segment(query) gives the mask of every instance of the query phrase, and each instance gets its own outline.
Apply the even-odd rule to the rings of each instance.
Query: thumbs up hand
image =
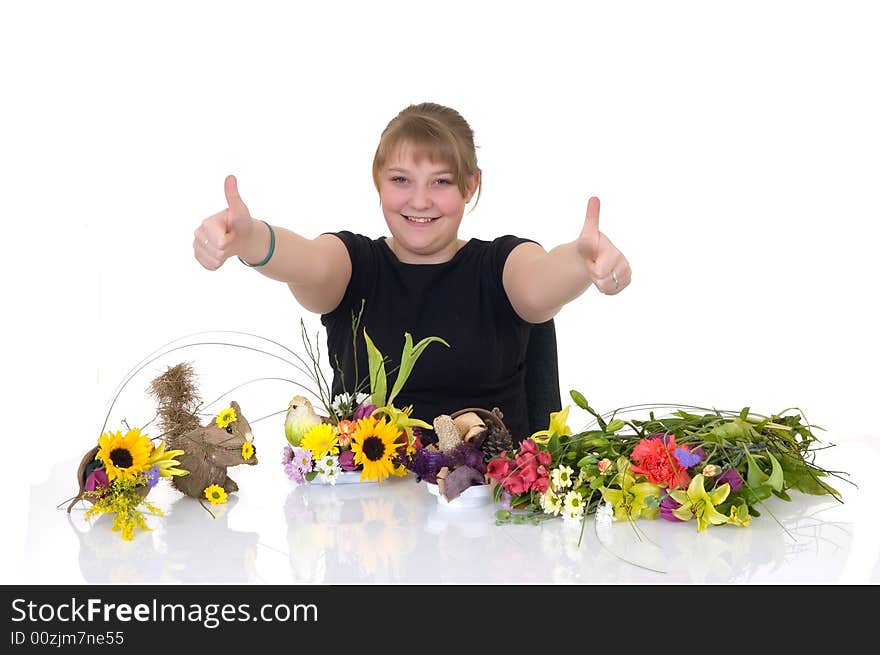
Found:
[[[195,230],[193,245],[195,257],[202,266],[209,270],[217,270],[229,257],[240,255],[243,247],[253,231],[255,222],[239,194],[236,179],[232,174],[225,178],[224,186],[227,208],[203,220],[200,226]]]
[[[623,290],[631,282],[631,269],[628,262],[624,256],[599,229],[599,213],[600,205],[598,197],[592,196],[589,201],[584,225],[577,243],[577,249],[584,262],[593,283],[600,292],[609,295],[613,295]]]

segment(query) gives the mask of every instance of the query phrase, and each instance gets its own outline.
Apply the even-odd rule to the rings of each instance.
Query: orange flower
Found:
[[[657,434],[641,440],[634,448],[631,459],[635,463],[629,468],[632,473],[646,476],[649,482],[653,484],[665,484],[668,489],[686,488],[690,482],[690,477],[685,467],[681,466],[675,456],[676,445],[674,434]]]
[[[338,442],[341,448],[348,448],[350,445],[351,439],[355,432],[356,426],[355,421],[349,420],[340,420],[337,425],[338,433]]]

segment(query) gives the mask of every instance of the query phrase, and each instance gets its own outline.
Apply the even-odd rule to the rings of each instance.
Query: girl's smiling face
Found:
[[[477,187],[477,174],[472,177],[466,198],[462,195],[457,185],[453,167],[426,157],[418,157],[414,148],[403,142],[389,158],[380,175],[379,191],[382,210],[393,238],[386,241],[401,262],[420,264],[448,262],[459,249],[458,230],[466,206]]]

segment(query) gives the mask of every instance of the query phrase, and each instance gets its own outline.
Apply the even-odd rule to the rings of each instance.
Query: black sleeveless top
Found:
[[[516,314],[503,288],[502,273],[507,257],[515,246],[532,240],[506,235],[489,242],[473,238],[460,248],[450,261],[438,264],[411,264],[400,262],[383,238],[375,239],[345,231],[332,233],[343,241],[351,258],[352,276],[339,307],[320,318],[327,331],[327,352],[334,371],[332,393],[353,392],[355,367],[352,320],[364,302],[357,343],[357,377],[366,382],[361,389],[369,393],[369,371],[363,329],[386,359],[388,393],[393,387],[404,344],[404,332],[410,332],[414,345],[427,336],[442,337],[450,346],[435,342],[428,345],[417,361],[402,391],[393,401],[398,408],[414,405],[411,416],[432,424],[434,417],[468,407],[499,408],[515,442],[529,436],[525,384],[526,351],[531,325]],[[426,433],[426,442],[434,440],[433,432]]]

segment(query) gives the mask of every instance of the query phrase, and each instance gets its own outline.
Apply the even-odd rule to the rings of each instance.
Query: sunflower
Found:
[[[237,420],[237,417],[234,409],[230,406],[222,410],[217,416],[216,421],[218,427],[225,428]]]
[[[241,451],[242,458],[247,461],[254,455],[255,449],[252,443],[247,441],[243,443]]]
[[[207,487],[204,491],[205,497],[209,500],[212,505],[227,503],[227,494],[221,486],[213,484]]]
[[[385,477],[389,477],[394,469],[393,458],[397,455],[395,442],[400,433],[398,428],[384,419],[365,418],[357,420],[357,427],[351,441],[351,449],[354,454],[354,463],[363,466],[361,480],[365,479],[382,481]]]
[[[308,449],[312,453],[314,462],[328,455],[335,455],[339,453],[338,439],[334,431],[333,426],[327,423],[319,423],[307,431],[303,437],[301,443],[301,447]]]
[[[148,469],[152,467],[149,458],[153,448],[151,440],[138,429],[130,429],[124,436],[120,430],[115,433],[108,432],[101,435],[98,442],[99,450],[95,458],[102,461],[111,482],[118,478],[127,479],[133,479]]]

